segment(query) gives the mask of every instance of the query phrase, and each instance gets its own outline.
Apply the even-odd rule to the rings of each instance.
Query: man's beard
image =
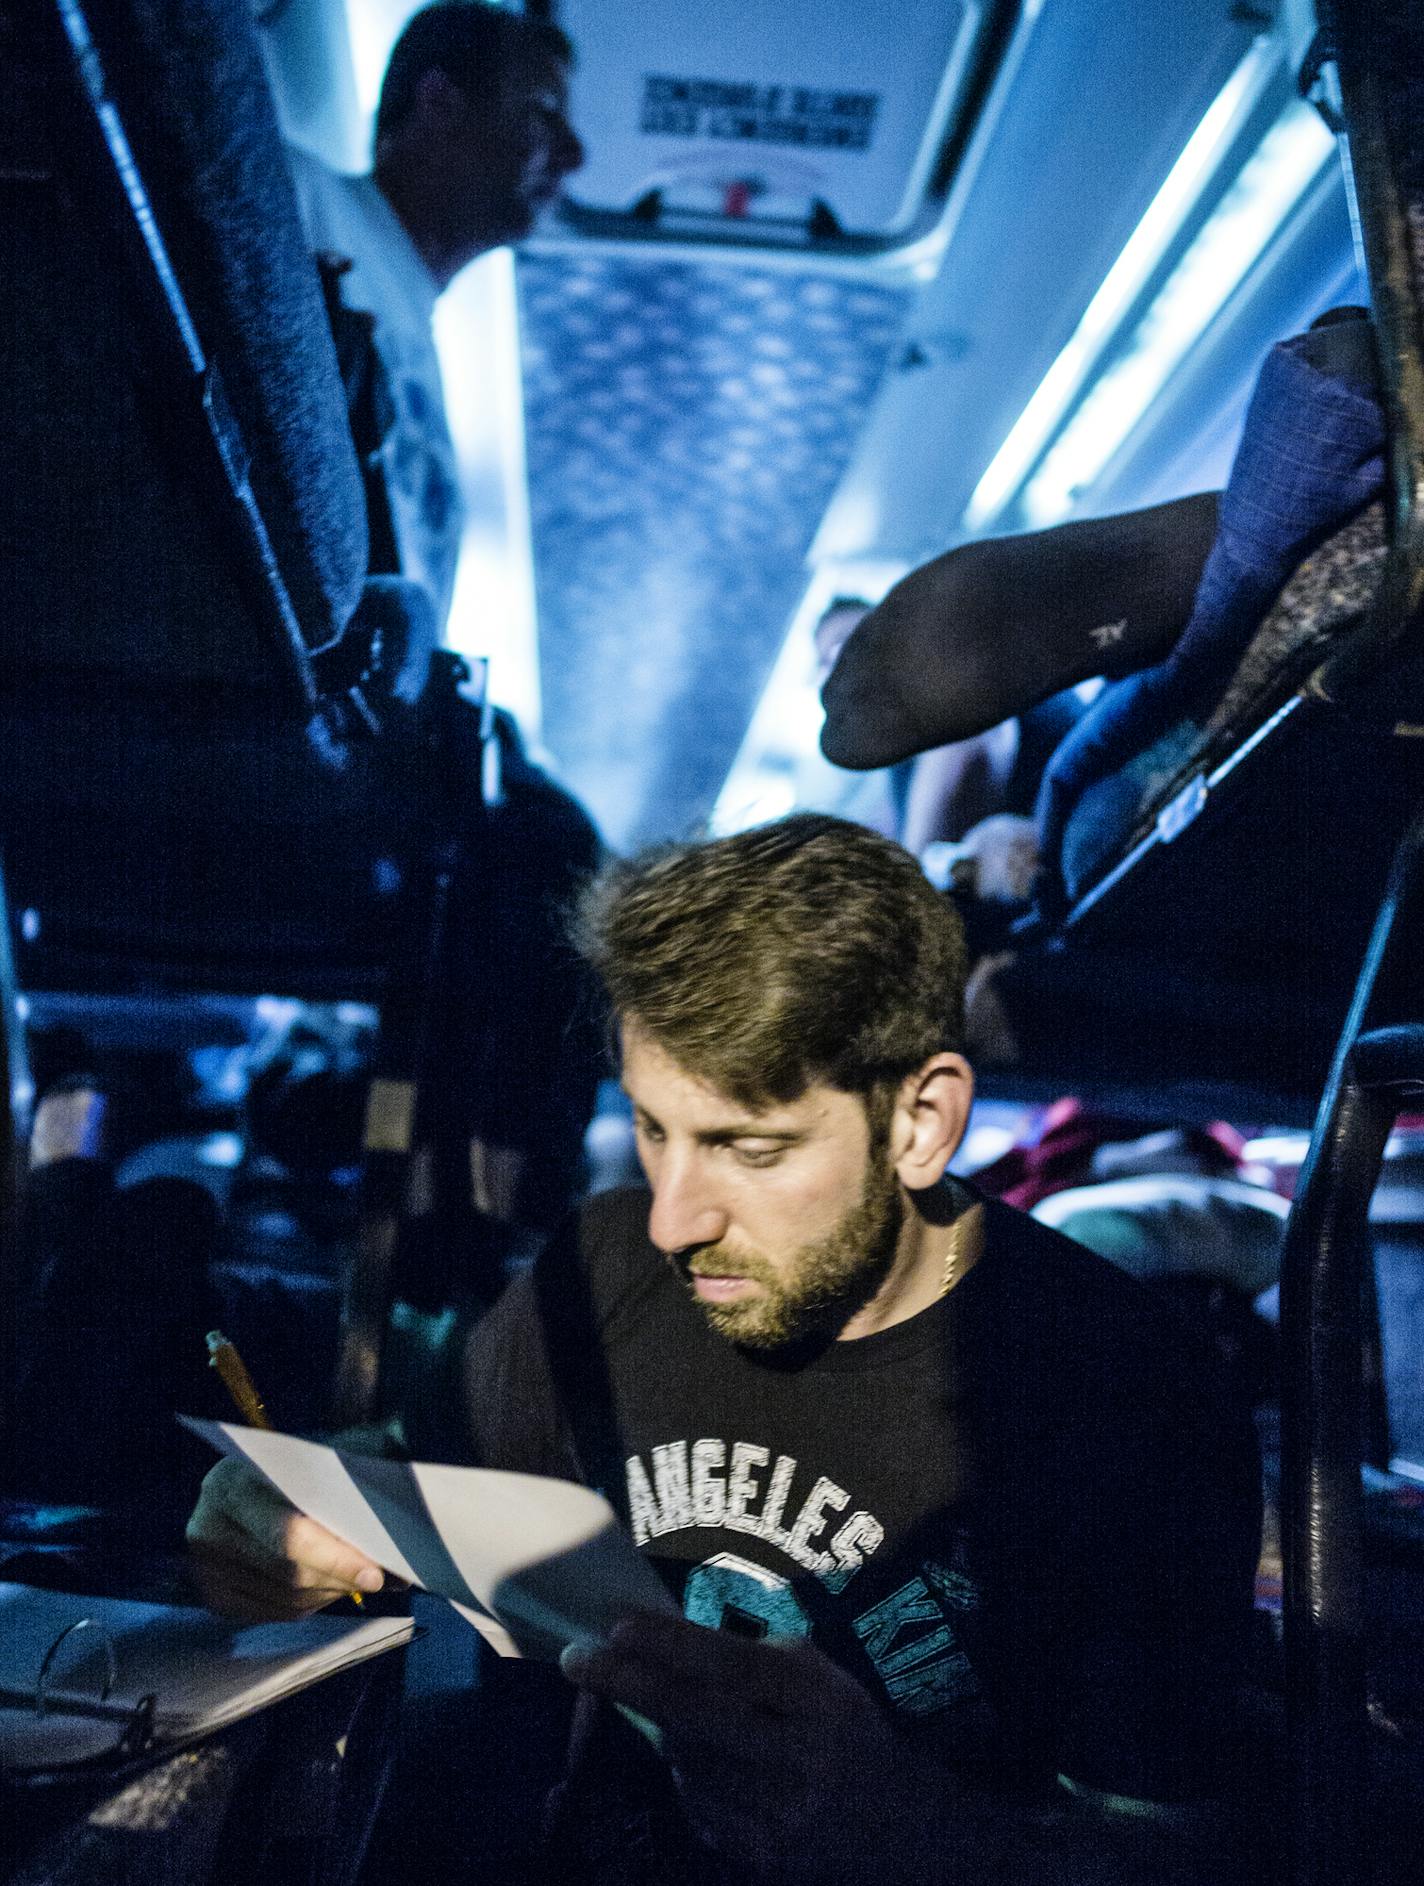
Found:
[[[723,1304],[695,1299],[716,1332],[738,1345],[758,1350],[778,1350],[810,1339],[835,1337],[848,1320],[873,1299],[893,1266],[904,1216],[903,1200],[893,1168],[872,1149],[860,1198],[826,1237],[798,1248],[788,1263],[773,1266],[761,1253],[735,1254],[720,1244],[703,1246],[672,1260],[686,1280],[694,1276],[745,1277],[762,1286],[755,1296]]]

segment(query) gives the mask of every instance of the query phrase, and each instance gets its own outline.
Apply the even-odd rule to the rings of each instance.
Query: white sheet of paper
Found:
[[[301,1438],[242,1426],[179,1416],[182,1423],[223,1453],[251,1461],[293,1504],[386,1569],[411,1582],[424,1583],[349,1476],[336,1449]]]
[[[390,1571],[452,1601],[500,1653],[552,1658],[570,1641],[600,1641],[617,1618],[635,1610],[677,1611],[652,1566],[639,1554],[608,1502],[591,1489],[563,1480],[489,1470],[380,1460],[278,1433],[183,1417],[184,1424],[222,1452],[247,1459],[293,1504]]]

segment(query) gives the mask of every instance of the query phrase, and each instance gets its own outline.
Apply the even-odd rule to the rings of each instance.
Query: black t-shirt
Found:
[[[648,1194],[632,1190],[597,1197],[474,1332],[465,1361],[471,1458],[491,1466],[585,1478],[605,1492],[695,1620],[781,1637],[807,1634],[878,1696],[908,1736],[929,1740],[946,1761],[1006,1785],[1038,1785],[1061,1773],[1086,1789],[1151,1800],[1188,1799],[1212,1787],[1214,1748],[1249,1606],[1260,1510],[1256,1464],[1246,1419],[1229,1413],[1211,1358],[1145,1289],[1070,1241],[1003,1206],[987,1202],[984,1256],[951,1294],[921,1314],[881,1332],[786,1362],[740,1350],[719,1336],[646,1236]]]

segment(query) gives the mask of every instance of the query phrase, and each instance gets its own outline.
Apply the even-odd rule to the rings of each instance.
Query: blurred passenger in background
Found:
[[[832,811],[893,839],[900,836],[914,761],[908,761],[856,777],[816,755],[798,767],[797,804]],[[834,597],[821,614],[812,631],[814,684],[818,691],[825,686],[843,647],[872,606],[863,596],[843,594]]]
[[[413,15],[392,49],[377,108],[373,169],[365,176],[338,175],[304,150],[289,153],[304,225],[326,275],[338,257],[340,306],[332,315],[359,455],[379,453],[398,569],[428,589],[442,630],[450,602],[464,521],[431,322],[437,299],[463,269],[484,253],[527,236],[584,156],[566,115],[571,43],[557,26],[474,0],[439,0]],[[473,714],[461,718],[451,759],[471,800],[486,800],[471,838],[479,866],[461,885],[451,933],[459,938],[454,1010],[441,1021],[469,1156],[470,1202],[479,1252],[454,1253],[442,1283],[453,1293],[547,1230],[572,1203],[582,1182],[582,1134],[592,1113],[601,1060],[600,1037],[577,962],[561,943],[564,911],[601,858],[600,838],[582,806],[527,756],[513,721],[496,714],[486,755]],[[372,506],[373,567],[379,567],[381,512]],[[352,330],[350,310],[371,317],[368,334]]]
[[[961,843],[983,821],[1003,815],[1026,820],[1031,818],[1043,771],[1051,754],[1082,713],[1084,701],[1070,688],[974,737],[933,748],[907,763],[910,774],[900,841],[919,856],[933,843]]]
[[[346,263],[340,282],[346,305],[374,316],[376,343],[388,375],[394,412],[384,454],[401,569],[427,585],[442,625],[449,610],[461,532],[462,509],[431,322],[437,299],[466,265],[492,249],[524,238],[582,160],[582,148],[566,117],[571,43],[557,27],[475,0],[439,0],[413,16],[394,47],[382,87],[376,122],[373,169],[366,175],[341,175],[301,148],[289,153],[301,214],[314,251]]]

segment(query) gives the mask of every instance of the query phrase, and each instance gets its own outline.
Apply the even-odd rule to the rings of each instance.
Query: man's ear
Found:
[[[933,1056],[901,1084],[891,1125],[891,1156],[897,1176],[910,1191],[922,1190],[938,1183],[963,1138],[973,1100],[974,1086],[972,1070],[962,1055],[944,1051]]]

